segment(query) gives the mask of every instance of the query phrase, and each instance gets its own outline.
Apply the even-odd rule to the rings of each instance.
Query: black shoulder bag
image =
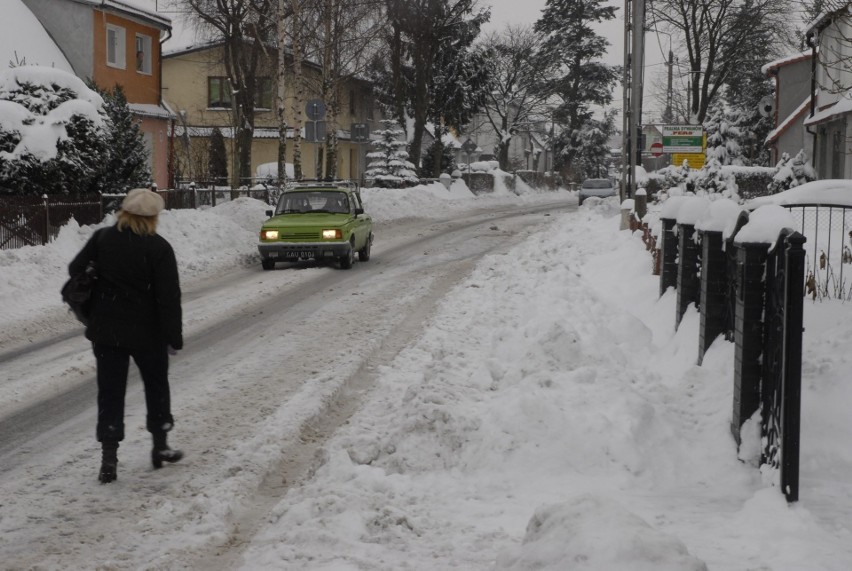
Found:
[[[64,302],[69,306],[70,310],[82,324],[88,326],[90,320],[92,295],[94,288],[98,278],[97,262],[91,259],[83,270],[71,276],[69,280],[64,284],[61,290],[61,295]]]

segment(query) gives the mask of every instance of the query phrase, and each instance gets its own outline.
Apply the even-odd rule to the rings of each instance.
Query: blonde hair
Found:
[[[120,209],[117,214],[117,226],[120,231],[127,227],[134,233],[141,236],[156,234],[156,230],[158,219],[158,215],[150,216],[142,216],[130,213]]]

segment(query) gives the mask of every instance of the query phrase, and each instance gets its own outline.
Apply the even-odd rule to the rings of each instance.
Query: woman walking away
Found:
[[[147,430],[153,435],[152,465],[159,469],[164,462],[178,462],[184,454],[167,446],[167,433],[173,428],[168,377],[168,358],[183,346],[182,333],[181,294],[175,254],[170,244],[156,232],[158,216],[164,207],[164,201],[157,193],[144,189],[133,189],[126,195],[114,226],[98,229],[68,267],[72,275],[83,270],[92,259],[96,262],[98,278],[93,293],[90,319],[85,334],[92,343],[97,365],[98,401],[97,439],[102,445],[102,462],[99,475],[100,483],[109,483],[117,478],[117,449],[124,436],[124,407],[130,357],[137,364],[144,385],[147,414]]]

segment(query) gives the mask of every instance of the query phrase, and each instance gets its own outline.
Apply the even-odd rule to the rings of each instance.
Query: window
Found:
[[[349,92],[349,103],[350,115],[356,115],[356,97],[355,90],[351,89]]]
[[[230,83],[226,77],[208,77],[208,108],[231,108],[231,94]]]
[[[106,50],[107,66],[126,69],[126,33],[124,28],[117,26],[107,24],[106,31],[107,33],[106,37],[107,43]]]
[[[273,109],[273,103],[272,82],[270,77],[258,77],[256,83],[255,108],[262,109]]]
[[[230,86],[230,82],[227,77],[208,77],[208,108],[225,109],[231,109],[232,95]],[[255,108],[262,109],[273,109],[273,91],[272,82],[269,77],[259,77],[256,81]]]
[[[152,38],[149,36],[138,34],[136,36],[136,71],[145,74],[151,74],[152,60]]]

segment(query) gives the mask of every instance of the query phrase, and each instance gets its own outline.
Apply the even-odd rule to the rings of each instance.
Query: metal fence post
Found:
[[[763,243],[737,244],[736,291],[736,300],[734,324],[735,352],[733,410],[731,429],[738,446],[741,442],[740,427],[759,409],[762,372],[761,356],[763,351],[764,326],[763,319],[765,290],[763,281],[768,245]]]
[[[678,243],[677,288],[676,322],[675,329],[679,327],[681,320],[687,309],[693,303],[700,303],[700,285],[698,275],[700,264],[700,257],[699,248],[694,239],[695,235],[694,225],[688,224],[678,224]]]
[[[727,272],[727,259],[723,247],[722,232],[703,230],[701,234],[701,253],[702,269],[700,279],[700,317],[698,365],[702,363],[706,351],[717,337],[726,331],[728,277]]]
[[[783,358],[783,391],[781,469],[781,489],[790,503],[798,500],[799,476],[802,345],[803,319],[804,245],[806,240],[800,233],[794,233],[786,239],[785,261],[787,266],[785,289],[785,312]]]
[[[45,226],[41,236],[42,244],[43,245],[47,244],[50,233],[50,224],[49,203],[49,199],[47,194],[43,194],[42,197],[44,206],[45,220]]]
[[[674,233],[674,228],[676,224],[676,219],[661,218],[662,225],[660,255],[661,259],[660,282],[660,288],[659,295],[662,296],[669,287],[676,287],[677,283],[677,259],[678,255],[677,246],[677,239]]]

